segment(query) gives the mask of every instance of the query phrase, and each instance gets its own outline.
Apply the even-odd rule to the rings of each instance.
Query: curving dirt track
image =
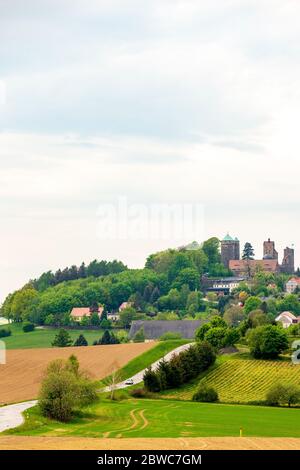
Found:
[[[166,438],[162,439],[154,438],[126,438],[112,439],[108,438],[100,439],[93,438],[45,437],[0,436],[0,450],[105,450],[199,450],[300,450],[300,438],[249,438],[223,437],[201,438]]]
[[[0,375],[1,379],[0,394],[0,405],[19,402],[36,398],[38,393],[43,373],[48,363],[52,360],[59,358],[68,358],[71,354],[75,354],[78,358],[82,367],[88,370],[96,379],[100,379],[108,375],[113,364],[117,362],[120,368],[137,356],[154,347],[155,342],[148,343],[135,343],[116,345],[77,347],[60,348],[30,349],[7,350],[7,363],[4,365],[0,365]]]

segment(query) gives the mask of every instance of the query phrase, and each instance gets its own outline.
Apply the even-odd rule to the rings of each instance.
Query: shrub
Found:
[[[86,339],[83,334],[80,334],[78,338],[75,340],[74,345],[75,346],[88,346],[88,343]]]
[[[23,325],[23,332],[25,332],[25,333],[34,331],[35,327],[33,323],[29,322],[25,322]]]
[[[205,384],[200,384],[200,385],[197,391],[193,396],[193,401],[204,402],[217,402],[219,399],[217,391],[212,387],[210,387]]]
[[[288,342],[287,333],[281,328],[277,326],[271,325],[264,325],[248,331],[247,336],[248,343],[250,348],[250,352],[253,357],[259,359],[275,359],[284,351],[288,348]]]
[[[150,391],[151,392],[159,392],[160,390],[160,381],[157,373],[151,370],[153,369],[150,368],[145,371],[145,373],[143,379],[146,390]]]
[[[272,386],[266,396],[266,400],[267,404],[271,406],[288,405],[289,407],[294,404],[300,404],[300,388],[292,384],[285,385],[281,384],[277,384]]]
[[[172,332],[166,332],[158,339],[161,341],[174,340],[181,339],[182,337],[182,335],[180,333]]]
[[[4,328],[0,329],[0,338],[8,337],[12,335],[10,334],[12,334],[10,329],[9,329]]]
[[[79,364],[75,356],[71,356],[68,361],[58,360],[52,361],[48,366],[41,388],[39,395],[39,404],[42,414],[50,418],[65,422],[70,420],[75,410],[83,406],[91,403],[97,399],[96,386],[89,378],[87,372],[79,370]]]
[[[151,396],[148,391],[143,388],[138,388],[140,389],[134,389],[130,390],[130,395],[135,398],[149,398],[149,396]]]
[[[67,347],[71,346],[73,342],[71,337],[69,333],[66,330],[62,329],[61,329],[55,337],[53,343],[52,341],[52,346],[57,347]]]

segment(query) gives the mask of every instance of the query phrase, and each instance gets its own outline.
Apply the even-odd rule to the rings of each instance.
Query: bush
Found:
[[[200,385],[197,391],[193,396],[193,401],[204,402],[217,402],[219,399],[217,391],[212,387],[210,387],[205,384],[200,384]]]
[[[57,347],[67,347],[71,346],[73,342],[71,337],[69,333],[66,330],[62,329],[61,329],[55,337],[53,343],[52,341],[52,346]]]
[[[284,351],[288,349],[288,342],[287,333],[280,327],[272,325],[264,325],[248,331],[247,336],[248,343],[250,348],[250,352],[253,357],[259,359],[275,359]]]
[[[78,338],[75,340],[74,345],[75,346],[88,346],[88,343],[86,339],[83,334],[80,334]]]
[[[23,325],[23,332],[25,332],[25,333],[34,331],[35,327],[33,323],[29,322],[25,322]]]
[[[149,398],[149,396],[151,396],[148,391],[143,388],[138,388],[140,389],[134,389],[130,390],[130,395],[135,398]]]
[[[12,335],[10,334],[12,334],[10,329],[9,329],[4,328],[0,329],[0,338],[8,337]]]
[[[271,406],[288,405],[288,407],[294,404],[300,404],[300,388],[292,384],[285,385],[281,384],[276,385],[272,386],[266,396],[266,400],[267,404]]]
[[[78,361],[75,356],[71,356],[68,361],[58,360],[52,361],[48,366],[41,388],[39,395],[39,404],[42,414],[45,416],[59,421],[66,422],[70,420],[75,410],[91,403],[97,399],[96,386],[89,378],[88,374],[84,371],[80,371]]]
[[[159,339],[160,341],[164,341],[173,340],[182,339],[182,335],[180,333],[172,332],[165,332]]]

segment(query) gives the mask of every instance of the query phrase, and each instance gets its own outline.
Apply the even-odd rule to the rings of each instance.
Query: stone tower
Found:
[[[224,266],[227,268],[229,267],[229,261],[232,260],[239,260],[240,258],[240,243],[238,239],[236,238],[232,238],[228,233],[221,241],[221,260]]]
[[[292,274],[294,274],[295,270],[294,261],[294,249],[288,247],[284,249],[284,255],[281,267],[281,271],[285,273]]]
[[[278,253],[275,248],[275,242],[270,240],[270,237],[268,240],[264,242],[263,247],[263,259],[274,259],[278,260]]]

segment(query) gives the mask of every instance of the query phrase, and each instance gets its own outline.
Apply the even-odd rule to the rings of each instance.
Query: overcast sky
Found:
[[[142,266],[148,253],[195,239],[199,241],[212,235],[223,237],[227,231],[245,241],[253,242],[258,257],[262,256],[262,243],[265,238],[275,239],[281,256],[284,246],[295,244],[297,263],[300,264],[299,184],[300,152],[299,133],[300,111],[300,0],[0,0],[0,183],[1,247],[0,298],[46,270],[94,259],[120,259],[132,267]],[[131,208],[133,203],[144,209],[143,222],[154,222],[151,209],[154,205],[183,204],[200,207],[198,225],[186,224],[192,229],[179,240],[171,226],[167,237],[135,236],[129,235],[105,236],[102,208],[110,204],[117,209],[112,217],[118,218],[120,198]]]

